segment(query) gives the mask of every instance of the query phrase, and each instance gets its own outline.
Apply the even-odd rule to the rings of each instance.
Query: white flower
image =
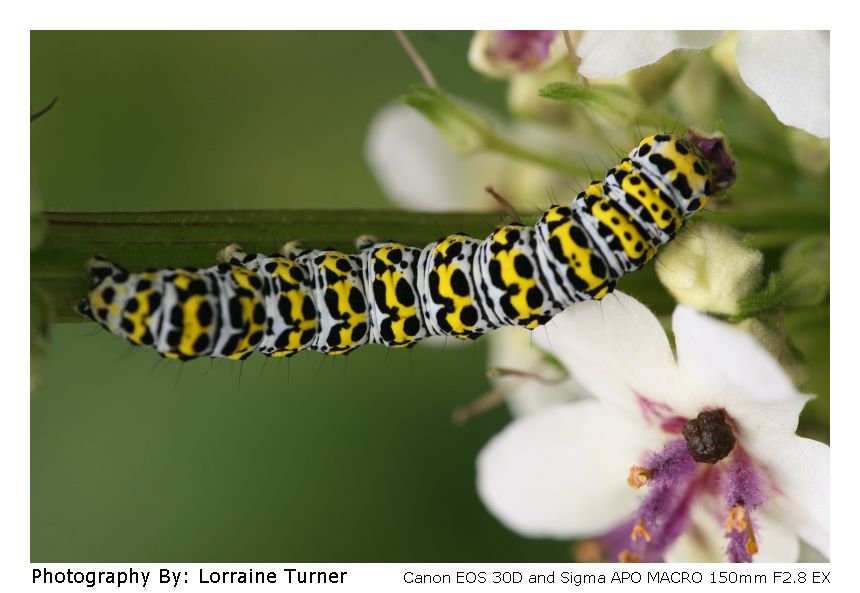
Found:
[[[594,538],[608,559],[722,560],[797,561],[801,539],[825,555],[829,555],[829,446],[796,435],[798,416],[809,397],[797,391],[778,363],[747,334],[680,305],[672,318],[677,357],[657,319],[640,302],[618,292],[602,301],[577,304],[555,318],[544,332],[534,332],[535,344],[553,353],[594,398],[555,405],[518,418],[485,446],[477,461],[479,494],[490,511],[512,530],[529,537]],[[690,450],[709,456],[714,463],[695,463]],[[720,445],[710,450],[702,447],[703,438]],[[643,488],[630,488],[624,478]],[[730,435],[735,439],[728,453]]]
[[[738,31],[735,55],[740,77],[747,86],[766,101],[778,119],[786,124],[800,128],[820,137],[829,137],[829,31]],[[723,31],[587,31],[575,49],[581,60],[579,73],[589,78],[618,77],[630,70],[654,63],[669,52],[678,49],[705,49],[715,44],[723,36]]]

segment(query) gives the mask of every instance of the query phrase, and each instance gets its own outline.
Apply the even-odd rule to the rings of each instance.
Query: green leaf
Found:
[[[732,318],[736,321],[749,318],[761,313],[773,311],[784,305],[792,293],[793,289],[790,282],[780,273],[772,273],[765,288],[744,298],[739,301],[740,311],[737,315]]]
[[[817,234],[799,239],[790,245],[784,254],[780,271],[773,273],[770,277],[766,288],[741,300],[741,310],[737,318],[741,319],[776,310],[781,307],[792,307],[797,308],[818,306],[825,302],[829,295],[829,235]]]
[[[569,103],[578,104],[592,112],[617,122],[629,123],[643,111],[643,105],[631,91],[618,86],[583,84],[578,84],[566,82],[554,82],[543,87],[538,91],[541,97]]]

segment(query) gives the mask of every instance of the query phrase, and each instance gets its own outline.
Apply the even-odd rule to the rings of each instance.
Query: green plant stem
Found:
[[[331,248],[349,252],[355,250],[354,241],[357,235],[368,234],[383,240],[393,239],[409,245],[422,246],[444,235],[457,232],[483,237],[508,220],[502,213],[426,213],[389,210],[223,210],[219,211],[195,211],[79,213],[45,212],[46,241],[31,254],[31,282],[47,295],[53,304],[55,321],[79,320],[67,304],[86,295],[88,282],[83,263],[93,255],[101,254],[133,271],[155,268],[184,266],[207,267],[214,264],[216,253],[228,244],[239,243],[250,252],[272,253],[285,242],[299,238],[310,248]],[[714,220],[752,233],[753,239],[762,238],[769,247],[782,247],[799,236],[810,233],[810,220],[826,229],[828,224],[827,214],[798,213],[792,218],[765,212],[749,213],[707,213]],[[654,278],[642,272],[624,279],[623,289],[659,297],[662,291]],[[539,217],[523,215],[525,225],[533,225]],[[805,220],[805,228],[798,227]]]
[[[299,239],[311,248],[331,248],[348,252],[355,251],[354,240],[359,234],[370,234],[384,240],[393,239],[412,245],[424,245],[446,234],[461,232],[484,237],[494,228],[507,221],[502,214],[420,213],[399,211],[335,210],[225,210],[221,211],[192,211],[88,213],[44,212],[47,234],[44,244],[31,253],[31,281],[51,297],[56,321],[70,321],[79,319],[67,304],[86,295],[89,286],[83,263],[95,254],[103,255],[132,271],[173,266],[209,267],[215,263],[215,254],[230,243],[239,243],[250,252],[274,253],[284,242]],[[526,224],[535,223],[533,216]]]

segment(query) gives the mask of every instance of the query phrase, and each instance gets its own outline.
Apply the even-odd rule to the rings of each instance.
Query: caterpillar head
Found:
[[[648,173],[650,178],[657,184],[662,192],[670,195],[682,216],[686,218],[704,208],[711,196],[725,190],[735,180],[735,167],[721,137],[709,138],[694,132],[688,132],[684,139],[668,134],[659,134],[647,137],[630,154],[631,160]]]
[[[720,134],[705,135],[690,129],[685,135],[685,139],[692,147],[696,153],[708,166],[713,194],[719,194],[724,192],[735,182],[737,175],[736,165],[731,155],[724,137]]]

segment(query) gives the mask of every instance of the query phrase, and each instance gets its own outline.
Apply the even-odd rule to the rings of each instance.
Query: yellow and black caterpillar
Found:
[[[519,325],[533,330],[573,303],[606,296],[621,275],[636,270],[653,257],[658,247],[671,240],[689,217],[704,207],[711,195],[734,182],[734,166],[721,140],[690,133],[683,139],[666,134],[647,137],[600,181],[594,181],[567,206],[555,206],[546,211],[533,228],[514,223],[501,227],[483,241],[461,234],[447,236],[420,249],[393,242],[360,241],[357,255],[328,250],[304,250],[295,242],[285,244],[275,256],[245,254],[237,244],[220,251],[218,265],[207,269],[182,268],[130,273],[104,258],[96,256],[87,263],[93,286],[87,297],[75,304],[77,311],[134,344],[152,347],[165,357],[183,360],[206,356],[242,360],[256,350],[268,356],[286,357],[306,348],[333,355],[345,354],[366,343],[408,348],[427,336],[446,335],[469,340],[504,325]]]

